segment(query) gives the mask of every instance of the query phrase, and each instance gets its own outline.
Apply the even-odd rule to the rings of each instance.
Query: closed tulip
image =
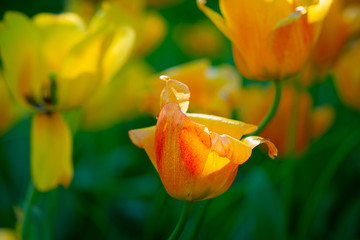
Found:
[[[259,137],[249,137],[239,140],[244,135],[256,131],[256,126],[241,122],[205,114],[186,114],[189,104],[190,92],[187,86],[177,81],[165,78],[166,84],[160,98],[161,109],[156,126],[128,131],[134,144],[141,148],[144,148],[157,171],[167,192],[176,199],[186,201],[198,201],[216,197],[225,192],[231,185],[236,175],[239,165],[247,161],[251,154],[253,148],[262,143],[266,143],[269,148],[269,154],[272,158],[277,155],[277,149],[270,141]]]
[[[232,42],[233,54],[237,67],[245,77],[256,80],[279,80],[294,74],[298,72],[303,66],[307,59],[311,49],[315,42],[323,20],[333,0],[307,1],[279,0],[262,0],[258,1],[250,0],[219,0],[220,9],[223,17],[216,12],[205,6],[207,0],[197,0],[198,6]]]

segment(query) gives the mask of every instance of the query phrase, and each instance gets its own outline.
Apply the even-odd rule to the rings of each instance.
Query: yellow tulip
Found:
[[[186,114],[189,104],[190,92],[188,87],[183,83],[163,77],[162,79],[166,81],[166,85],[161,94],[160,99],[161,110],[156,126],[129,131],[130,138],[137,147],[144,148],[157,171],[165,188],[170,195],[176,199],[186,201],[198,201],[216,197],[225,192],[233,182],[238,169],[238,165],[243,164],[251,156],[253,148],[262,143],[267,143],[269,150],[269,157],[277,156],[277,150],[271,142],[260,137],[249,137],[239,140],[244,134],[252,133],[257,127],[253,125],[216,116],[201,114]]]
[[[360,70],[358,65],[360,60],[360,40],[353,43],[348,51],[343,54],[337,63],[334,68],[335,77],[335,81],[337,88],[338,93],[341,99],[345,105],[355,110],[360,111],[360,100],[359,96],[360,92]]]
[[[209,114],[219,115],[225,117],[231,117],[233,107],[231,95],[238,89],[241,82],[241,79],[234,68],[226,64],[216,67],[212,67],[207,59],[200,59],[164,70],[162,74],[171,76],[189,86],[193,94],[192,97],[192,102],[191,111],[196,112],[201,112]],[[158,97],[161,92],[162,86],[158,79],[161,74],[158,74],[149,81],[148,93],[143,101],[144,103],[143,107],[145,111],[148,111],[156,115],[158,112],[158,106],[152,104]]]
[[[148,54],[158,46],[164,38],[167,31],[167,24],[164,18],[159,13],[146,10],[146,6],[143,0],[115,0],[108,2],[104,2],[101,6],[101,8],[89,23],[90,29],[94,29],[112,24],[118,26],[128,25],[134,29],[136,34],[136,39],[133,54],[135,56],[140,56]]]
[[[149,5],[155,7],[168,7],[179,3],[183,1],[184,0],[146,0],[148,4]]]
[[[45,191],[55,188],[59,183],[68,186],[72,178],[72,168],[71,157],[72,153],[71,134],[66,124],[59,113],[67,110],[71,110],[80,106],[103,84],[107,83],[112,79],[129,55],[134,41],[134,31],[128,27],[117,27],[113,25],[87,30],[81,18],[74,14],[69,13],[57,15],[51,14],[38,14],[31,20],[21,13],[7,12],[0,26],[0,46],[4,69],[4,76],[15,98],[25,106],[35,112],[31,133],[31,158],[32,178],[37,189]]]
[[[331,125],[334,119],[334,109],[330,106],[321,106],[313,109],[312,104],[312,100],[309,94],[299,90],[295,90],[291,85],[285,85],[277,112],[271,121],[261,133],[262,137],[270,138],[276,145],[281,154],[286,154],[294,147],[297,154],[301,153],[306,149],[312,138],[317,138],[324,134]],[[271,107],[271,102],[274,96],[274,89],[264,89],[258,86],[249,86],[239,90],[238,107],[239,119],[255,124],[260,123]],[[292,134],[295,136],[294,146],[291,145]],[[294,133],[291,132],[295,129]]]
[[[256,80],[282,79],[298,72],[303,66],[317,37],[321,24],[333,0],[304,1],[298,0],[261,0],[257,1],[251,0],[219,0],[220,9],[224,18],[216,12],[205,6],[207,0],[197,0],[199,8],[210,18],[223,34],[231,40],[233,48],[233,53],[236,65],[240,71],[245,77]]]

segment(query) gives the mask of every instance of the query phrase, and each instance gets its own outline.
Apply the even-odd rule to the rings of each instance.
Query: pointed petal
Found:
[[[40,191],[48,191],[55,188],[60,184],[68,188],[73,176],[72,153],[72,136],[70,130],[61,116],[57,113],[41,113],[34,116],[31,128],[31,169],[32,177],[35,187]]]
[[[102,68],[103,74],[102,79],[103,82],[108,83],[120,69],[121,67],[129,57],[133,47],[135,40],[135,33],[133,29],[128,27],[122,27],[124,28],[119,28],[115,31],[110,44],[106,51],[104,58],[102,62]]]
[[[161,79],[166,81],[166,85],[164,89],[162,91],[160,98],[160,109],[167,103],[177,103],[180,107],[182,112],[185,113],[188,109],[189,106],[190,92],[189,88],[184,84],[178,81],[170,79],[166,76],[161,76]]]
[[[13,94],[21,103],[28,104],[28,99],[31,98],[33,102],[34,100],[40,98],[40,83],[41,78],[39,73],[40,69],[39,52],[39,37],[37,31],[29,19],[23,14],[15,12],[7,12],[4,17],[4,22],[0,24],[0,49],[1,57],[4,69],[4,75]]]
[[[273,158],[277,156],[278,155],[278,151],[274,144],[269,140],[261,137],[255,136],[251,136],[245,138],[240,141],[243,144],[252,149],[261,144],[264,143],[268,146],[268,153],[269,157]]]
[[[257,126],[239,121],[224,118],[216,116],[203,114],[187,114],[188,117],[195,122],[204,125],[206,125],[210,131],[214,132],[220,135],[222,134],[226,134],[233,137],[233,138],[240,139],[244,134],[248,134],[255,131],[257,128]]]
[[[142,148],[145,150],[151,161],[156,170],[157,170],[156,156],[155,153],[155,132],[156,126],[152,126],[152,127],[143,128],[141,129],[137,129],[129,131],[129,136],[131,140],[137,147]]]

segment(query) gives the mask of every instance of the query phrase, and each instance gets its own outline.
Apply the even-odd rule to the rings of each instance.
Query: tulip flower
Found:
[[[279,150],[279,152],[283,155],[293,150],[297,153],[301,153],[305,150],[312,139],[317,138],[324,134],[331,125],[334,119],[334,109],[327,105],[317,107],[313,109],[312,104],[312,100],[309,94],[300,90],[296,90],[288,84],[284,86],[282,97],[280,101],[278,110],[272,120],[261,133],[261,135],[272,140]],[[258,124],[262,119],[271,106],[271,100],[274,94],[273,89],[264,89],[258,86],[248,86],[240,90],[237,101],[239,118],[249,123]]]
[[[255,131],[257,126],[212,115],[198,114],[186,114],[189,104],[190,92],[188,87],[183,83],[163,77],[167,84],[160,95],[160,105],[161,109],[156,126],[129,131],[130,138],[137,147],[144,148],[157,171],[165,188],[170,195],[176,199],[186,201],[198,201],[216,197],[225,192],[233,182],[239,166],[248,160],[251,155],[253,148],[262,143],[266,143],[269,149],[269,156],[273,158],[277,153],[276,147],[268,140],[254,136],[239,140],[243,135]]]
[[[131,27],[135,30],[136,36],[135,44],[133,52],[133,56],[142,56],[148,54],[158,46],[164,38],[167,31],[167,25],[165,19],[158,13],[154,11],[148,11],[146,8],[146,2],[143,0],[112,0],[108,1],[88,0],[75,0],[73,1],[69,1],[68,9],[74,11],[87,18],[94,15],[94,17],[89,20],[89,28],[97,27],[98,29],[99,25],[105,26],[109,24],[114,24],[118,26],[126,25]],[[99,8],[97,12],[95,10]]]
[[[72,138],[70,130],[60,113],[77,108],[83,104],[101,85],[109,82],[117,72],[128,56],[134,41],[134,31],[128,27],[119,27],[112,25],[87,30],[81,18],[74,14],[69,13],[57,15],[49,14],[38,14],[31,20],[21,13],[7,12],[0,26],[0,46],[4,69],[4,75],[12,93],[23,106],[34,112],[31,128],[31,168],[33,183],[39,191],[48,191],[60,185],[69,186],[73,175],[72,160]]]
[[[0,240],[16,240],[20,239],[17,234],[16,234],[14,230],[5,228],[0,228]]]
[[[237,66],[240,71],[245,77],[256,80],[276,80],[285,78],[298,72],[303,66],[307,59],[311,49],[315,42],[322,22],[333,0],[305,1],[279,0],[262,0],[258,1],[248,0],[239,1],[235,0],[219,0],[220,9],[223,17],[205,5],[207,0],[197,0],[199,8],[210,18],[223,34],[231,40],[233,49],[233,55]]]
[[[231,95],[237,91],[241,82],[241,79],[239,75],[233,67],[225,64],[220,66],[215,67],[211,66],[209,61],[205,59],[200,59],[170,68],[163,71],[162,72],[187,85],[191,90],[193,94],[192,99],[191,111],[196,112],[201,112],[209,114],[219,115],[225,117],[231,117],[233,107]],[[162,84],[158,80],[160,74],[159,74],[149,80],[148,90],[144,97],[143,109],[156,115],[158,112],[158,106],[151,104],[156,101],[162,90]]]
[[[360,40],[355,41],[350,47],[347,52],[342,55],[337,63],[334,68],[335,78],[335,82],[337,87],[337,91],[340,97],[344,104],[350,108],[355,110],[360,111],[360,100],[359,96],[360,92],[360,73],[358,65],[360,60]]]

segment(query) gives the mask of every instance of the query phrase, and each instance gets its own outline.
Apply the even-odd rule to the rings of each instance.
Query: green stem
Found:
[[[28,236],[30,230],[30,226],[32,215],[32,206],[36,198],[37,194],[37,192],[31,180],[30,180],[26,196],[25,200],[24,213],[23,223],[22,230],[22,239],[30,239],[32,238]]]
[[[278,80],[274,80],[273,82],[275,87],[275,95],[274,99],[273,104],[270,110],[266,116],[260,124],[255,132],[251,133],[251,135],[257,135],[262,132],[262,131],[270,122],[273,118],[276,113],[279,106],[280,101],[282,93],[282,81]]]
[[[169,238],[169,240],[174,240],[179,239],[180,236],[184,229],[187,222],[189,218],[190,214],[193,204],[193,202],[184,202],[184,204],[181,216],[176,227],[175,228],[173,232]]]
[[[298,228],[298,235],[299,239],[304,239],[308,231],[313,219],[312,219],[314,214],[316,210],[317,205],[321,198],[326,188],[342,162],[349,153],[354,148],[359,144],[360,136],[360,129],[358,129],[344,141],[342,143],[337,149],[337,151],[335,152],[317,181],[305,206],[299,221]]]
[[[201,208],[199,211],[196,219],[195,222],[192,233],[189,239],[192,240],[198,239],[198,236],[202,225],[204,221],[205,216],[211,200],[206,200],[204,204],[203,202]]]

